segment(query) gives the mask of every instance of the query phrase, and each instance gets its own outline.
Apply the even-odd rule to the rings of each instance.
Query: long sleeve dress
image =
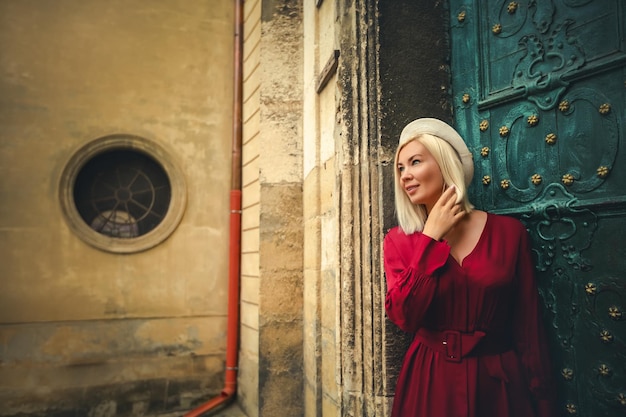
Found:
[[[521,222],[510,217],[489,214],[477,246],[459,263],[450,255],[450,246],[418,232],[407,235],[398,227],[391,229],[384,238],[384,263],[387,283],[386,310],[389,319],[403,330],[415,335],[405,357],[396,385],[392,417],[555,417],[554,391],[547,347],[540,315],[539,302],[528,235]]]

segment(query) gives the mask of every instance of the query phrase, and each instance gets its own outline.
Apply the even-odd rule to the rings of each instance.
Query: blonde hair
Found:
[[[423,231],[427,216],[426,208],[422,205],[414,205],[406,193],[401,181],[401,176],[398,166],[398,159],[400,151],[409,143],[414,140],[422,144],[432,155],[439,167],[443,177],[444,184],[448,187],[454,185],[456,189],[457,203],[461,203],[462,209],[467,213],[471,212],[473,207],[468,198],[462,162],[458,152],[446,141],[430,134],[420,134],[413,137],[402,138],[397,149],[394,160],[394,181],[396,213],[399,225],[406,235]]]

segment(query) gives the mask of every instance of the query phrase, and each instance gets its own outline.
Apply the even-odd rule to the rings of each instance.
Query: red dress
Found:
[[[450,246],[419,233],[407,235],[398,227],[389,231],[384,240],[384,263],[387,282],[386,309],[389,319],[406,332],[415,333],[414,338],[405,356],[395,391],[392,417],[556,417],[553,398],[554,392],[547,346],[540,315],[539,302],[528,236],[521,222],[510,217],[488,214],[486,225],[476,246],[460,264],[450,255]]]

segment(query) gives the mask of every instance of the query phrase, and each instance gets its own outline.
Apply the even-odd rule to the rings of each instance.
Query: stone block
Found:
[[[259,268],[259,253],[255,252],[249,253],[241,253],[241,265],[240,270],[242,276],[254,277],[258,277],[260,275]]]
[[[258,304],[254,304],[246,301],[242,301],[240,305],[240,320],[241,324],[246,326],[252,329],[258,329],[259,325],[259,309]]]
[[[241,354],[250,357],[254,357],[258,358],[259,354],[259,330],[257,329],[251,328],[243,324],[240,328],[240,348]]]

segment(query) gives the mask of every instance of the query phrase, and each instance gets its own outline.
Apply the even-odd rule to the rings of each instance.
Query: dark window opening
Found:
[[[167,213],[171,199],[171,185],[168,177],[161,165],[148,156],[140,152],[125,150],[113,150],[95,156],[81,169],[76,178],[73,194],[76,207],[82,219],[94,230],[101,234],[112,237],[126,239],[145,235],[159,225]]]

